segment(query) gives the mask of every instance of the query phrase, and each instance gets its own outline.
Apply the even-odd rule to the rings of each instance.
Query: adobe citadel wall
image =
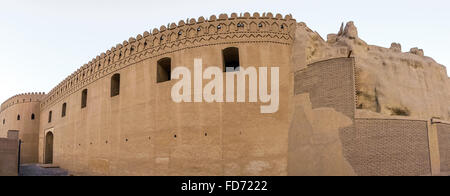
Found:
[[[187,20],[145,33],[122,43],[100,55],[65,79],[47,95],[42,97],[38,111],[39,143],[38,160],[43,163],[45,155],[45,134],[51,131],[54,135],[54,163],[76,174],[101,175],[393,175],[439,175],[448,171],[447,140],[448,126],[430,123],[429,119],[433,117],[448,119],[450,113],[447,87],[450,82],[443,66],[424,56],[422,50],[414,49],[407,53],[401,53],[401,45],[395,44],[389,49],[368,45],[358,37],[356,28],[351,22],[337,34],[330,34],[326,41],[303,23],[298,23],[290,16],[245,13],[239,16],[235,14]],[[165,57],[172,58],[172,69],[178,66],[185,66],[193,70],[193,58],[203,58],[203,68],[211,66],[222,66],[222,50],[228,47],[239,47],[241,66],[280,66],[280,109],[276,114],[259,114],[260,104],[202,103],[175,104],[171,99],[170,90],[175,81],[156,83],[156,62]],[[36,106],[16,103],[17,99],[13,98],[3,103],[1,115],[14,119],[15,113],[35,111]],[[110,78],[117,73],[121,76],[120,96],[110,98]],[[81,109],[81,93],[82,89],[88,89],[87,108]],[[1,129],[0,135],[7,129],[25,129],[18,124],[12,124],[9,128]],[[61,116],[62,103],[67,103],[67,113],[65,117]],[[52,122],[47,120],[52,110]]]
[[[50,131],[54,134],[54,163],[76,174],[115,175],[287,175],[287,142],[289,97],[291,92],[291,77],[284,77],[290,75],[290,57],[296,21],[289,16],[266,14],[261,15],[244,13],[240,18],[237,14],[212,16],[207,19],[201,17],[197,20],[180,21],[178,25],[173,24],[133,38],[102,54],[70,76],[49,93],[41,105],[39,160],[43,163],[45,154],[44,147],[46,133]],[[159,59],[170,57],[172,61],[172,69],[179,66],[186,66],[193,71],[194,58],[203,58],[203,68],[211,66],[222,66],[222,50],[228,47],[239,47],[240,62],[241,66],[280,66],[280,101],[279,112],[272,114],[260,114],[260,103],[187,103],[177,104],[172,101],[170,93],[175,80],[156,84],[156,64]],[[110,80],[112,75],[120,72],[120,96],[110,98]],[[82,89],[88,89],[87,108],[80,108]],[[67,102],[67,115],[61,118],[61,105]],[[52,122],[48,123],[48,115],[51,110],[53,115]]]
[[[348,22],[337,34],[329,34],[326,41],[317,33],[308,28],[304,23],[298,23],[293,46],[293,62],[306,62],[305,64],[294,63],[293,71],[300,72],[313,68],[307,65],[325,60],[340,57],[355,57],[355,70],[356,108],[353,125],[340,130],[336,127],[324,129],[320,124],[322,118],[313,118],[315,113],[322,112],[321,116],[326,116],[325,110],[332,108],[337,111],[341,110],[344,103],[341,99],[337,105],[330,104],[338,95],[332,95],[324,99],[318,99],[314,97],[314,92],[321,91],[314,89],[310,91],[311,95],[305,94],[296,95],[293,100],[300,102],[305,113],[309,112],[307,121],[302,120],[300,124],[292,122],[290,134],[296,133],[292,126],[308,128],[310,133],[322,134],[326,129],[328,133],[340,132],[339,144],[338,149],[343,149],[345,161],[334,161],[338,163],[328,174],[387,175],[448,175],[448,164],[447,131],[446,126],[433,123],[430,119],[440,119],[448,121],[450,114],[450,90],[448,85],[450,81],[445,67],[437,63],[432,58],[424,56],[424,51],[414,47],[408,52],[402,52],[401,45],[397,43],[393,43],[390,48],[369,45],[359,38],[357,29],[352,22]],[[310,168],[293,168],[296,174],[313,170],[321,171],[329,166],[324,162],[311,158],[309,163],[316,163]],[[322,152],[323,157],[337,156],[338,160],[342,160],[340,151],[329,154]],[[317,106],[321,100],[325,100],[316,111],[309,109],[308,105]],[[291,148],[299,150],[307,147],[297,146],[297,142],[289,144]],[[309,77],[308,84],[317,82],[317,77]],[[334,119],[332,125],[339,125],[340,121],[334,116],[329,116]],[[295,109],[294,118],[298,113],[297,103],[293,103]],[[320,142],[315,149],[325,149]],[[294,156],[290,153],[290,159],[296,160]],[[353,170],[348,170],[348,163]],[[329,138],[324,140],[337,141]],[[334,136],[330,133],[328,137]]]
[[[401,175],[411,176],[439,174],[439,164],[445,168],[447,161],[446,154],[446,142],[445,130],[438,129],[441,154],[441,164],[433,154],[439,150],[432,147],[437,145],[437,138],[432,136],[434,125],[429,124],[427,120],[393,117],[376,118],[372,117],[364,118],[356,113],[355,58],[338,58],[314,63],[295,73],[295,93],[293,101],[293,113],[289,135],[288,169],[289,175],[382,175]]]

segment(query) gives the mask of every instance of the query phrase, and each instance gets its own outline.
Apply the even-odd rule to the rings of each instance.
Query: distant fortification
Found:
[[[2,103],[0,117],[4,121],[0,128],[0,137],[6,137],[9,130],[19,131],[19,138],[24,142],[23,163],[39,162],[56,164],[77,175],[447,175],[450,167],[450,81],[444,67],[425,55],[423,50],[415,48],[403,53],[400,44],[394,43],[388,48],[369,45],[359,38],[357,29],[352,21],[342,26],[338,33],[328,35],[326,40],[290,15],[284,16],[270,13],[238,14],[233,13],[187,20],[174,23],[129,39],[96,57],[69,76],[47,94],[37,93],[18,95]],[[224,71],[231,61],[240,67],[257,66],[280,67],[280,104],[278,112],[271,114],[261,114],[259,104],[251,103],[174,103],[171,98],[171,88],[177,82],[170,77],[172,69],[181,66],[193,70],[195,58],[202,58],[204,69],[211,66],[224,66]]]

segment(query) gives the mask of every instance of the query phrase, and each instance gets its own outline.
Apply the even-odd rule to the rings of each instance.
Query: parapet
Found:
[[[296,20],[290,15],[282,16],[281,14],[263,13],[264,14],[257,13],[251,14],[247,12],[242,14],[232,13],[230,16],[226,14],[213,15],[208,18],[200,17],[197,20],[193,18],[179,21],[178,24],[173,23],[153,29],[151,32],[147,31],[120,43],[85,64],[50,91],[41,104],[41,109],[43,109],[64,97],[95,81],[100,78],[122,68],[137,62],[172,52],[190,48],[198,47],[221,43],[226,39],[236,39],[252,43],[256,41],[267,41],[286,44],[291,44],[294,38],[296,26]]]
[[[12,105],[24,103],[35,102],[39,102],[45,98],[46,94],[43,92],[33,92],[31,93],[26,93],[18,94],[10,98],[4,102],[2,103],[0,112],[2,112]]]

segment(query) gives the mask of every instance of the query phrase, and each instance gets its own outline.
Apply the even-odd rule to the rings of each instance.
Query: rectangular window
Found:
[[[51,123],[52,119],[52,111],[49,111],[48,119],[48,123]]]
[[[82,91],[81,104],[81,108],[85,108],[87,105],[87,99],[88,91],[89,90],[85,89]]]
[[[111,79],[111,97],[114,97],[120,94],[120,74],[114,74]]]
[[[157,62],[157,83],[159,83],[169,81],[171,80],[171,59],[169,58],[163,58]]]
[[[66,109],[67,105],[65,102],[62,106],[62,109],[61,116],[64,117],[66,116]]]
[[[230,72],[239,71],[240,65],[239,53],[239,49],[235,47],[230,47],[228,48],[227,48],[222,51],[224,67],[224,72]]]

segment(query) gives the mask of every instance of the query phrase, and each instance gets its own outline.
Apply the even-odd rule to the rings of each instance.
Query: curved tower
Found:
[[[34,163],[38,162],[38,142],[40,111],[40,101],[45,97],[45,93],[27,93],[23,94],[20,94],[10,98],[1,105],[0,120],[0,138],[6,138],[9,131],[18,131],[20,140],[22,141],[21,156],[21,163]]]

